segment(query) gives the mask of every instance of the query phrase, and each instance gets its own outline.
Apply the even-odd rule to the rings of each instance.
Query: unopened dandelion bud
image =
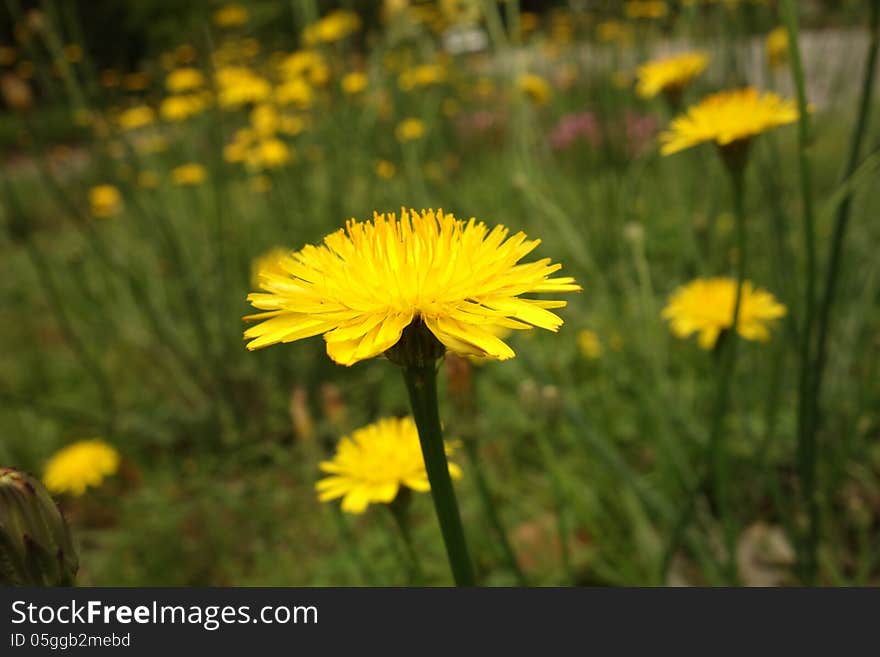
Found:
[[[11,468],[0,468],[0,586],[69,586],[73,584],[78,567],[78,561],[66,522],[49,493],[38,480],[24,473]]]

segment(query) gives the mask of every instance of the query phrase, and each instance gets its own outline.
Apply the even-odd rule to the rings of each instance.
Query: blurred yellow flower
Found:
[[[274,95],[275,101],[282,105],[291,105],[298,108],[303,109],[310,107],[313,102],[314,96],[313,90],[307,81],[302,78],[291,78],[276,87]]]
[[[680,92],[707,68],[710,56],[702,52],[688,52],[681,54],[655,59],[640,66],[637,70],[637,93],[644,98],[652,98],[662,92]]]
[[[589,360],[598,359],[602,353],[602,344],[598,334],[591,330],[583,329],[577,335],[578,346],[581,354],[584,358]]]
[[[208,105],[208,96],[204,93],[186,94],[169,96],[160,103],[159,110],[160,116],[165,120],[171,122],[181,122],[204,111]]]
[[[89,192],[89,200],[92,214],[97,217],[103,218],[111,216],[118,213],[122,206],[122,197],[119,191],[115,186],[107,184],[103,184],[91,188]]]
[[[552,90],[548,82],[540,76],[532,73],[525,73],[520,76],[517,81],[517,88],[536,105],[544,105],[549,101],[552,94]]]
[[[419,66],[403,71],[397,80],[400,88],[407,91],[419,87],[425,87],[441,83],[445,81],[447,77],[447,72],[445,66],[438,64],[420,65]]]
[[[662,312],[662,317],[670,322],[670,329],[676,337],[685,338],[698,332],[698,343],[704,349],[712,349],[722,331],[731,329],[736,293],[736,281],[731,278],[696,279],[676,290]],[[770,336],[768,325],[777,319],[785,316],[787,311],[784,305],[780,304],[771,293],[759,288],[754,288],[750,280],[743,283],[736,331],[743,339],[766,342]]]
[[[259,103],[265,101],[272,94],[272,88],[269,82],[247,67],[241,66],[228,66],[217,70],[216,79],[218,90],[218,104],[224,108],[236,108],[249,103]]]
[[[222,7],[215,11],[213,15],[214,24],[220,27],[236,27],[245,24],[248,20],[248,12],[243,6],[236,4],[231,4]]]
[[[686,113],[674,119],[667,130],[660,135],[662,155],[668,155],[705,142],[714,142],[723,147],[739,142],[746,142],[751,138],[776,127],[798,121],[799,114],[795,102],[783,99],[772,91],[761,94],[754,88],[746,88],[738,90],[724,91],[710,96],[688,109]]]
[[[355,514],[363,513],[371,503],[390,503],[396,498],[402,486],[417,492],[430,492],[430,486],[426,472],[416,425],[411,417],[399,418],[383,418],[374,423],[358,429],[341,439],[332,460],[322,462],[319,467],[327,476],[317,482],[315,487],[320,501],[324,502],[342,498],[341,508],[344,512]],[[449,462],[449,474],[454,479],[461,478],[461,470],[456,464]],[[453,453],[453,447],[447,442],[445,446],[447,455]]]
[[[284,142],[276,138],[272,137],[260,140],[249,152],[247,160],[249,165],[255,168],[277,168],[289,162],[293,156],[291,150]]]
[[[563,320],[549,310],[566,306],[566,301],[521,298],[519,294],[579,291],[580,287],[569,277],[550,278],[562,266],[552,264],[548,258],[525,264],[516,264],[538,246],[539,240],[528,240],[522,232],[512,235],[502,225],[491,229],[475,219],[464,222],[440,210],[401,211],[401,217],[375,213],[372,221],[348,220],[346,228],[326,236],[321,246],[309,246],[280,260],[285,275],[263,274],[260,285],[263,292],[249,294],[248,299],[260,312],[244,319],[261,322],[244,332],[251,350],[323,334],[330,358],[345,366],[380,355],[399,343],[405,327],[422,325],[452,352],[504,360],[514,357],[514,351],[493,333],[491,328],[530,329],[535,326],[556,332]]]
[[[190,67],[185,67],[172,70],[166,77],[166,88],[171,92],[176,94],[191,91],[203,87],[205,83],[205,78],[200,70]]]
[[[767,35],[765,45],[767,55],[770,66],[775,68],[784,65],[787,60],[789,44],[787,31],[785,27],[781,26],[774,29]]]
[[[311,46],[320,43],[332,43],[343,39],[358,31],[362,25],[359,16],[351,11],[339,9],[331,12],[313,24],[306,26],[303,32],[304,43]]]
[[[121,112],[117,118],[117,124],[124,130],[133,130],[153,124],[156,119],[154,110],[148,106],[143,105],[127,109]]]
[[[197,163],[189,163],[178,166],[172,170],[172,179],[175,184],[182,186],[195,186],[201,184],[206,179],[207,175],[205,168],[201,165]]]
[[[341,83],[341,88],[346,94],[353,95],[359,94],[366,89],[368,82],[367,76],[362,72],[351,72],[342,77]]]
[[[648,19],[657,19],[665,17],[668,12],[668,5],[662,0],[630,0],[624,4],[624,13],[629,18],[637,19],[641,18]]]
[[[405,119],[399,123],[396,129],[396,135],[398,140],[402,142],[407,142],[420,139],[424,136],[426,128],[424,122],[419,119],[410,117]]]
[[[375,172],[378,177],[384,180],[388,180],[395,176],[396,168],[394,164],[387,160],[378,160],[375,165]]]
[[[56,452],[50,459],[45,468],[43,480],[47,488],[55,494],[68,493],[78,497],[84,494],[87,488],[100,486],[104,479],[116,473],[119,467],[120,457],[115,448],[100,439],[91,439],[76,442]]]

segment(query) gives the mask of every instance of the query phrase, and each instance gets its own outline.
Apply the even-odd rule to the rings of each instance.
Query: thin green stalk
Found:
[[[851,190],[840,203],[835,217],[832,240],[829,250],[827,276],[824,287],[818,314],[817,327],[817,345],[810,402],[816,413],[811,424],[807,427],[807,431],[811,432],[813,441],[820,421],[818,417],[822,383],[827,360],[827,345],[830,321],[841,265],[843,247],[850,216],[853,191]],[[877,65],[878,51],[880,47],[880,0],[874,0],[871,6],[870,31],[870,42],[864,75],[856,123],[853,129],[847,163],[842,178],[843,183],[852,177],[858,166],[861,147],[867,129]]]
[[[806,258],[806,280],[804,306],[803,327],[801,332],[797,459],[803,502],[808,514],[808,528],[800,556],[802,577],[809,584],[814,584],[818,574],[819,510],[816,487],[817,449],[815,432],[810,428],[815,420],[815,409],[811,399],[813,366],[811,357],[815,319],[816,281],[817,273],[815,237],[815,222],[812,189],[812,173],[809,155],[812,140],[804,72],[800,55],[798,36],[798,14],[793,0],[784,0],[782,5],[783,15],[789,38],[789,55],[796,88],[799,113],[799,160],[800,182],[803,207],[804,243]]]
[[[489,484],[482,467],[482,460],[478,452],[478,445],[474,437],[466,437],[463,442],[468,460],[469,470],[474,478],[486,518],[495,534],[498,544],[508,568],[513,572],[519,585],[523,587],[528,586],[528,582],[520,566],[514,550],[511,544],[503,522],[497,510]]]
[[[730,169],[735,210],[737,245],[736,291],[730,329],[719,338],[720,359],[718,369],[718,384],[706,451],[706,474],[692,490],[673,527],[673,531],[662,562],[662,573],[665,578],[675,553],[690,524],[696,509],[696,502],[702,490],[711,486],[717,513],[723,524],[727,559],[725,569],[730,585],[739,581],[735,556],[736,530],[728,495],[727,455],[723,445],[724,423],[729,404],[731,382],[734,376],[738,339],[737,328],[747,261],[747,241],[744,205],[744,169]]]
[[[433,500],[455,582],[459,586],[475,586],[474,572],[467,546],[454,490],[448,468],[439,415],[436,376],[436,363],[403,366],[403,371],[414,419],[417,427]]]

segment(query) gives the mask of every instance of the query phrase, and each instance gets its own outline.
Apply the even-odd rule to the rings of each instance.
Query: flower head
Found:
[[[545,105],[549,100],[552,94],[552,90],[548,82],[542,77],[536,74],[530,73],[525,73],[520,76],[517,81],[517,88],[531,101],[537,105]]]
[[[577,336],[578,347],[582,356],[588,360],[593,360],[598,359],[601,355],[603,350],[601,340],[596,332],[588,329],[582,329]]]
[[[709,59],[707,54],[700,52],[690,52],[657,59],[648,62],[639,67],[636,74],[638,79],[636,90],[639,95],[645,98],[652,98],[663,92],[679,92],[703,72],[708,65]]]
[[[405,119],[399,123],[396,129],[396,135],[399,141],[404,142],[414,141],[420,139],[424,136],[426,128],[424,122],[419,119],[410,117]]]
[[[235,4],[231,4],[222,7],[215,11],[213,17],[214,24],[220,27],[234,27],[242,25],[248,21],[248,13],[246,9],[240,5]]]
[[[670,328],[677,337],[685,338],[696,332],[700,346],[705,349],[711,349],[715,344],[721,332],[730,328],[732,323],[736,292],[736,281],[731,278],[696,279],[674,292],[661,316],[670,321]],[[742,288],[740,306],[738,315],[737,332],[743,339],[766,342],[770,336],[768,324],[786,314],[786,307],[778,302],[772,294],[762,289],[753,287],[752,282],[744,281]]]
[[[798,121],[798,109],[793,101],[783,99],[772,91],[761,94],[753,87],[736,90],[720,92],[706,98],[672,121],[668,130],[660,135],[663,155],[668,155],[705,142],[714,142],[723,147],[739,142],[746,142],[751,138],[773,128]]]
[[[188,163],[178,166],[172,170],[172,178],[175,184],[182,186],[195,186],[201,184],[205,179],[207,174],[204,167],[197,163]]]
[[[771,67],[779,67],[785,63],[788,55],[788,34],[785,27],[780,26],[774,29],[767,35],[765,45],[768,60]]]
[[[368,83],[368,79],[365,73],[358,71],[347,73],[341,80],[341,87],[346,94],[355,95],[364,91],[367,87]]]
[[[169,91],[173,93],[181,93],[195,90],[205,86],[205,80],[203,74],[198,69],[190,67],[176,68],[168,74],[166,78],[166,86]]]
[[[89,192],[89,200],[93,216],[102,218],[111,216],[117,213],[120,209],[122,205],[122,197],[117,187],[107,184],[102,184],[91,188]]]
[[[426,492],[431,489],[426,472],[416,425],[411,417],[401,418],[386,418],[354,431],[351,436],[343,437],[332,460],[323,462],[319,466],[321,470],[329,475],[317,482],[316,488],[320,502],[342,498],[342,510],[354,514],[363,513],[370,503],[392,503],[402,486],[418,492]],[[456,479],[461,477],[461,470],[456,464],[449,463],[449,475]],[[452,452],[452,448],[446,444],[447,455]]]
[[[98,487],[105,478],[114,474],[118,471],[120,456],[114,447],[99,439],[92,439],[79,441],[56,452],[47,463],[44,473],[43,480],[48,489],[54,493],[69,493],[76,496],[82,495],[88,487]]]
[[[118,116],[117,121],[118,125],[124,130],[134,130],[151,124],[155,122],[155,113],[153,109],[148,106],[136,106],[124,111]]]
[[[248,300],[261,312],[244,319],[261,322],[245,331],[249,350],[323,334],[330,358],[345,366],[382,354],[398,343],[409,325],[423,325],[445,348],[461,354],[506,359],[515,355],[508,345],[493,333],[493,328],[527,329],[538,327],[556,331],[564,322],[549,309],[565,307],[566,301],[520,298],[521,294],[577,291],[581,289],[571,277],[550,278],[562,267],[548,258],[519,265],[519,261],[536,248],[541,240],[529,240],[522,231],[513,235],[502,225],[492,229],[473,218],[466,222],[440,210],[402,211],[399,219],[393,214],[375,214],[372,221],[349,220],[346,227],[328,235],[320,246],[310,245],[279,260],[284,275],[264,271],[259,292],[250,294]]]

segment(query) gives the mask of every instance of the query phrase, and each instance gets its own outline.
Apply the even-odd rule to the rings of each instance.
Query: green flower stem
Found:
[[[436,377],[436,363],[428,362],[421,364],[404,366],[403,371],[414,419],[416,423],[434,504],[455,582],[459,586],[475,586],[474,572],[466,542],[453,486],[449,473],[439,416]]]
[[[836,213],[831,244],[829,248],[828,267],[818,313],[816,350],[811,387],[805,404],[810,413],[804,431],[804,444],[811,448],[815,459],[816,435],[820,421],[820,402],[823,377],[827,360],[827,346],[830,320],[841,262],[844,241],[849,221],[852,197],[852,191],[841,201]],[[844,182],[852,176],[858,167],[861,146],[867,127],[877,66],[878,50],[880,46],[880,0],[874,0],[871,5],[870,28],[870,40],[856,122],[853,129],[847,163],[843,176]],[[810,499],[811,520],[808,544],[809,553],[806,563],[815,565],[817,561],[816,553],[818,548],[819,519],[813,512],[818,513],[818,504],[814,497]],[[814,581],[816,574],[807,570],[806,574]]]
[[[744,167],[729,167],[731,178],[735,209],[737,249],[736,291],[732,316],[731,328],[719,337],[718,348],[720,352],[717,389],[706,452],[706,473],[692,490],[673,527],[670,541],[665,552],[661,567],[661,577],[665,581],[676,551],[686,533],[696,510],[697,498],[704,489],[711,486],[717,511],[723,525],[727,560],[725,570],[729,585],[737,583],[738,575],[735,555],[736,529],[728,498],[728,478],[726,452],[723,445],[724,421],[728,409],[731,383],[734,375],[738,338],[737,327],[746,268],[747,244],[744,204]]]
[[[815,432],[809,428],[814,424],[815,409],[810,394],[813,388],[813,365],[811,357],[815,319],[816,284],[817,270],[815,236],[815,222],[812,191],[812,171],[808,154],[812,140],[804,74],[798,39],[798,14],[793,0],[784,0],[782,4],[783,16],[789,39],[789,54],[797,95],[799,115],[799,160],[800,182],[803,210],[804,242],[806,257],[806,278],[803,320],[800,346],[797,461],[803,500],[808,516],[808,527],[800,555],[800,568],[803,580],[809,584],[815,583],[818,571],[818,538],[820,518],[816,489],[817,449]]]
[[[473,475],[486,517],[496,536],[500,548],[508,567],[515,575],[519,586],[528,586],[528,582],[520,566],[504,525],[495,505],[489,483],[484,473],[476,440],[471,437],[462,440],[468,460],[469,470]]]
[[[708,445],[710,477],[714,488],[715,501],[724,527],[728,561],[727,572],[732,584],[738,579],[735,555],[736,529],[732,515],[728,493],[727,455],[723,445],[724,423],[729,404],[731,382],[734,376],[739,335],[737,330],[747,263],[747,241],[745,223],[744,198],[744,169],[731,169],[731,178],[735,209],[737,254],[736,289],[731,325],[724,338],[724,344],[720,345],[721,351],[719,369],[719,381]]]

